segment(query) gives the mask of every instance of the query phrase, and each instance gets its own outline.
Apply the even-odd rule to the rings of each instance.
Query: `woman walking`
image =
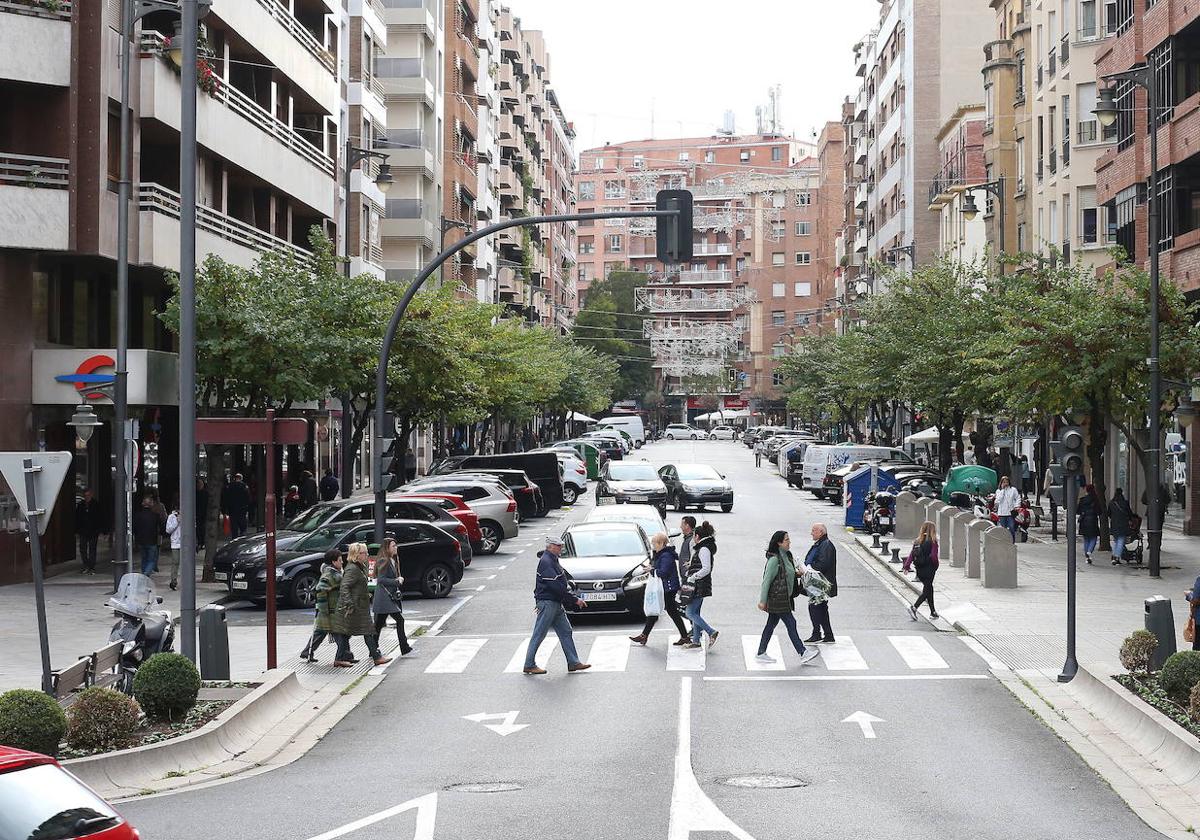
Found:
[[[372,604],[376,637],[383,631],[389,616],[393,617],[396,624],[400,655],[407,655],[413,651],[405,632],[402,605],[402,594],[401,585],[404,579],[399,572],[398,548],[394,539],[385,538],[375,567],[376,583]]]
[[[370,611],[371,605],[371,595],[368,590],[367,567],[368,550],[364,543],[353,543],[349,547],[342,578],[339,588],[337,607],[332,625],[338,647],[334,663],[335,667],[349,667],[353,664],[349,651],[349,636],[363,636],[370,655],[376,665],[382,665],[392,661],[380,653]]]
[[[1101,507],[1094,485],[1088,484],[1085,488],[1085,495],[1079,499],[1077,513],[1079,532],[1083,539],[1085,559],[1090,566],[1093,562],[1093,555],[1098,545],[1100,533],[1099,518]]]
[[[662,582],[664,593],[664,608],[666,613],[672,620],[679,633],[679,639],[672,644],[680,647],[689,643],[689,636],[680,613],[677,595],[680,585],[678,566],[678,555],[674,547],[669,544],[668,536],[664,533],[657,533],[650,540],[654,552],[652,560],[652,572]],[[647,642],[650,633],[658,621],[659,615],[647,616],[642,632],[638,635],[629,637],[633,641],[644,646]]]
[[[816,648],[808,650],[801,639],[794,615],[794,599],[799,588],[796,566],[790,547],[790,537],[786,531],[776,531],[772,537],[766,552],[766,561],[759,597],[758,608],[769,615],[762,634],[756,658],[760,662],[769,664],[777,661],[767,653],[767,647],[778,624],[782,621],[795,650],[800,655],[802,664],[807,664],[820,653]]]
[[[712,595],[712,571],[716,551],[715,532],[713,527],[706,519],[695,529],[692,556],[687,570],[686,585],[691,587],[691,595],[685,613],[692,626],[691,642],[681,647],[692,649],[700,647],[702,633],[707,633],[709,649],[716,641],[720,633],[706,622],[701,615],[703,600]]]
[[[332,632],[332,614],[336,612],[340,586],[342,579],[343,556],[334,548],[325,552],[319,580],[315,589],[315,605],[316,609],[312,634],[309,641],[300,654],[301,659],[316,663],[315,650]]]
[[[927,521],[922,525],[918,537],[914,542],[905,564],[915,568],[917,579],[922,583],[922,592],[916,602],[908,608],[913,621],[917,621],[917,611],[923,603],[928,603],[931,618],[939,618],[934,602],[934,592],[933,583],[939,563],[936,527],[932,521]]]
[[[1108,506],[1109,531],[1112,543],[1111,559],[1112,565],[1120,565],[1130,530],[1130,521],[1133,514],[1128,502],[1124,496],[1122,488],[1114,489],[1113,497]]]

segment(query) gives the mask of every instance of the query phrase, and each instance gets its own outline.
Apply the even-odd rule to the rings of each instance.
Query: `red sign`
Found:
[[[746,410],[749,406],[749,401],[744,399],[731,397],[726,397],[724,400],[724,408],[728,410]]]

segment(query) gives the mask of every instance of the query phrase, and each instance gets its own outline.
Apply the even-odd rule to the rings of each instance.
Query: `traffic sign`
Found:
[[[73,455],[69,452],[39,452],[0,452],[0,470],[23,513],[28,517],[34,513],[42,514],[38,519],[38,534],[45,534],[49,519],[48,513],[53,507],[72,463]],[[34,469],[34,498],[37,510],[31,509],[26,490],[26,474],[24,464],[26,460],[31,461]]]

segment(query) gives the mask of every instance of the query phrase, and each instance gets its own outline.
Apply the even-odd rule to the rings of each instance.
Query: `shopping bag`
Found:
[[[1194,642],[1196,627],[1194,618],[1189,616],[1184,632],[1184,640],[1187,642]]]
[[[644,594],[644,613],[647,617],[660,615],[664,609],[664,588],[660,579],[656,576],[652,575],[646,583]]]

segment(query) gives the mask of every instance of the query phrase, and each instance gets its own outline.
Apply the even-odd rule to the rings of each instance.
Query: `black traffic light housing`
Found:
[[[690,261],[693,256],[693,194],[686,190],[660,190],[656,197],[656,211],[676,211],[675,215],[656,217],[656,251],[657,259],[665,264],[676,264]]]
[[[1082,428],[1075,426],[1067,426],[1060,431],[1059,441],[1061,445],[1060,460],[1064,473],[1071,475],[1078,475],[1083,471],[1085,438]]]
[[[385,415],[385,423],[384,428],[378,430],[377,445],[374,461],[374,468],[372,478],[373,486],[387,490],[391,490],[396,478],[393,468],[396,460],[395,451],[396,419],[394,414],[388,411]]]
[[[729,381],[731,385],[736,385],[738,378],[738,372],[736,368],[730,368],[728,371],[728,375]]]

